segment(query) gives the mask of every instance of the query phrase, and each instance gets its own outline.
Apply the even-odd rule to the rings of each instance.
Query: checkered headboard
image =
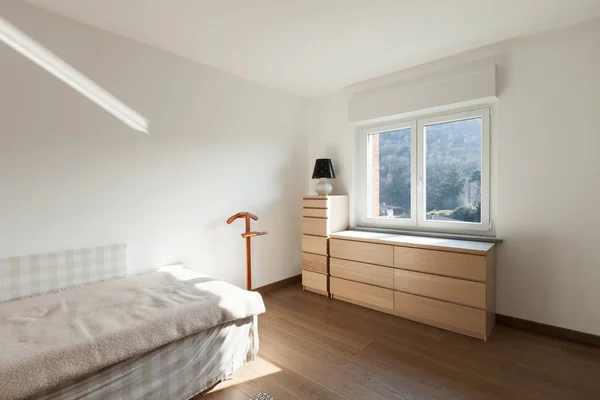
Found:
[[[123,276],[127,276],[127,245],[123,244],[109,246],[27,256],[0,259],[0,301],[5,301],[46,292]]]

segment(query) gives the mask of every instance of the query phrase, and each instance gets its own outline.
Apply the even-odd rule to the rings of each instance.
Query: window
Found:
[[[364,128],[359,133],[359,150],[357,178],[357,210],[358,224],[364,226],[395,228],[409,228],[445,231],[459,231],[464,232],[490,230],[489,197],[489,156],[490,108],[402,122],[389,125]]]

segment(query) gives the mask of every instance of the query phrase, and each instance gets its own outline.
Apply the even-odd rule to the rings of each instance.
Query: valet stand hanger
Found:
[[[239,212],[227,219],[227,224],[230,224],[234,221],[239,218],[245,218],[245,233],[242,233],[241,236],[246,239],[247,266],[246,283],[246,290],[252,290],[251,271],[251,238],[257,236],[266,235],[268,232],[250,231],[250,219],[257,221],[258,217],[252,213],[246,212]]]

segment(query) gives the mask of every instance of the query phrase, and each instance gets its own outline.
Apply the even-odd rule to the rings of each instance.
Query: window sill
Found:
[[[356,227],[348,227],[349,230],[381,233],[423,237],[471,241],[476,242],[499,243],[503,243],[503,240],[495,237],[476,235],[445,233],[425,231],[405,230],[395,229],[375,228],[358,226]]]

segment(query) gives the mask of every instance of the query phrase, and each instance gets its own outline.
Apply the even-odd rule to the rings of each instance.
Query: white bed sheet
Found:
[[[62,399],[82,399],[89,400],[114,399],[135,400],[139,399],[174,400],[187,400],[225,379],[246,362],[254,360],[258,350],[257,316],[224,324],[189,336],[171,343],[142,356],[133,358],[104,369],[96,373],[76,381],[68,382],[34,398],[39,400]]]

